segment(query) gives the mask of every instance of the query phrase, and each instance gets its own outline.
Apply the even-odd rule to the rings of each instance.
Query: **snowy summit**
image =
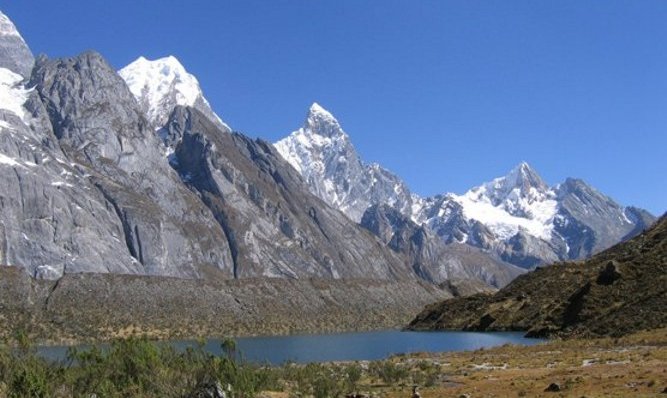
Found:
[[[137,100],[149,119],[157,129],[163,127],[166,123],[170,114],[177,105],[193,107],[201,111],[214,121],[219,123],[228,128],[216,114],[212,111],[208,102],[204,97],[197,79],[184,68],[177,58],[170,56],[154,60],[148,60],[142,56],[119,71],[120,76],[124,79],[130,90]]]
[[[515,235],[518,231],[523,230],[536,237],[546,240],[550,239],[553,226],[553,219],[557,212],[556,193],[545,184],[538,174],[526,163],[522,162],[505,176],[471,189],[465,194],[461,196],[452,195],[458,203],[462,205],[464,214],[467,218],[476,220],[481,222],[489,228],[501,239],[508,239]]]
[[[22,37],[11,20],[7,16],[0,12],[0,35],[5,36],[14,36],[19,38],[24,41]]]
[[[304,177],[312,192],[331,205],[341,210],[354,221],[359,222],[366,210],[374,203],[386,203],[405,212],[413,206],[413,196],[407,186],[397,177],[387,170],[376,164],[367,164],[362,161],[351,142],[349,137],[342,128],[338,121],[332,114],[317,103],[313,103],[310,107],[304,124],[301,128],[274,144],[280,154]]]
[[[34,58],[29,48],[11,20],[0,11],[0,67],[9,69],[13,72],[18,74],[25,78],[29,78],[34,62]]]

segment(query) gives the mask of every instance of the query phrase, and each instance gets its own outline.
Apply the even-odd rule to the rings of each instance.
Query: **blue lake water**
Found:
[[[416,332],[388,330],[367,332],[256,337],[236,338],[237,351],[241,353],[246,361],[258,363],[280,364],[290,361],[300,363],[332,361],[375,360],[383,359],[395,354],[419,352],[441,352],[471,350],[508,344],[531,345],[539,343],[545,340],[524,338],[522,332]],[[38,351],[43,357],[56,360],[65,359],[67,347],[40,347]],[[205,342],[204,349],[216,355],[221,354],[221,340],[212,339]],[[196,344],[191,341],[180,340],[168,342],[180,350]]]

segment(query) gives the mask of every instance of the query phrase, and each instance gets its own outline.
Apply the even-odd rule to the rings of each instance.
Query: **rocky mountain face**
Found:
[[[214,275],[224,278],[263,276],[274,277],[375,278],[389,280],[426,280],[437,283],[452,279],[470,278],[500,287],[519,273],[506,262],[528,265],[569,253],[584,255],[640,231],[652,216],[638,209],[610,208],[614,202],[574,180],[549,189],[527,165],[502,180],[460,196],[450,195],[425,200],[413,195],[400,179],[377,165],[365,165],[333,115],[313,103],[303,127],[275,146],[234,133],[209,107],[197,81],[173,56],[151,61],[141,57],[117,74],[100,55],[92,51],[67,59],[34,58],[10,20],[0,15],[0,49],[3,53],[0,75],[0,177],[4,188],[0,195],[0,264],[21,266],[33,277],[53,279],[77,272],[120,273],[198,278]],[[490,206],[505,217],[494,224],[483,218]],[[610,214],[621,220],[619,225],[607,223]]]
[[[20,167],[8,165],[15,173],[4,173],[13,189],[4,192],[8,199],[3,205],[5,231],[6,264],[23,265],[33,276],[55,278],[67,272],[113,272],[192,277],[199,276],[204,268],[215,268],[231,275],[232,263],[224,233],[198,198],[181,183],[179,177],[164,160],[160,143],[124,82],[99,54],[89,52],[73,58],[54,60],[38,59],[28,85],[34,87],[28,123],[16,120],[2,137],[18,151],[2,151],[13,159],[31,155],[33,165],[27,173],[16,172]],[[27,140],[19,133],[29,130],[32,140]],[[22,145],[27,145],[26,152],[21,151]]]
[[[375,205],[390,205],[418,225],[424,225],[446,243],[460,243],[481,249],[496,259],[526,268],[561,260],[585,258],[618,242],[636,235],[649,226],[656,219],[644,210],[621,206],[579,179],[569,179],[554,187],[549,187],[527,163],[521,163],[506,175],[474,188],[462,195],[447,193],[423,199],[412,193],[399,178],[377,165],[365,165],[335,118],[318,105],[313,104],[303,127],[275,144],[278,150],[306,179],[311,191],[355,220],[360,220],[365,211]]]
[[[409,328],[415,330],[454,329],[479,330],[528,330],[529,336],[569,336],[608,335],[617,336],[644,329],[667,327],[667,256],[667,216],[663,216],[651,228],[628,241],[616,245],[582,262],[567,262],[537,269],[519,277],[494,295],[480,295],[443,301],[426,307],[410,324]]]
[[[1,15],[0,47],[3,52],[0,70],[0,177],[2,188],[0,194],[0,264],[20,264],[29,274],[37,277],[54,278],[63,273],[67,267],[70,273],[79,270],[129,272],[137,271],[138,267],[120,240],[122,228],[115,215],[110,212],[105,199],[87,178],[87,170],[70,160],[61,148],[46,107],[38,90],[31,84],[26,84],[24,77],[29,76],[34,60],[23,40],[6,17]]]
[[[376,164],[367,164],[362,161],[351,142],[349,136],[345,133],[336,119],[315,102],[310,108],[303,127],[282,140],[274,144],[279,153],[303,176],[312,192],[329,204],[341,210],[353,220],[359,222],[367,208],[375,204],[386,204],[398,208],[405,214],[410,214],[415,199],[406,185],[396,176]]]
[[[447,244],[432,233],[425,225],[420,226],[389,205],[373,205],[367,209],[362,218],[361,225],[376,235],[393,250],[406,256],[413,270],[424,279],[439,284],[446,281],[467,280],[481,280],[491,286],[498,287],[504,286],[524,271],[520,268],[493,258],[477,248],[457,243]]]

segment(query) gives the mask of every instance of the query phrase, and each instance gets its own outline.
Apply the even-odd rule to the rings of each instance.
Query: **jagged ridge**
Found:
[[[655,219],[647,211],[623,207],[580,180],[570,179],[554,187],[549,187],[527,163],[522,162],[505,176],[471,189],[463,195],[445,194],[423,199],[412,193],[400,179],[378,165],[365,165],[335,117],[315,103],[309,111],[303,127],[274,144],[279,152],[304,176],[312,192],[358,222],[365,210],[376,204],[386,204],[396,208],[405,216],[419,225],[424,224],[446,243],[457,242],[477,247],[504,261],[527,268],[560,260],[584,258],[632,236],[648,226]]]

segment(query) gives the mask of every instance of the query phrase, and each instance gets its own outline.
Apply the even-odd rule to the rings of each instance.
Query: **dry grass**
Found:
[[[667,386],[667,329],[660,329],[648,332],[642,332],[619,339],[609,339],[553,341],[531,347],[504,346],[491,349],[468,352],[441,354],[420,354],[391,358],[395,364],[410,366],[414,371],[418,364],[430,363],[438,370],[435,386],[420,388],[421,396],[425,398],[470,396],[479,397],[665,397],[661,393]],[[411,388],[408,382],[390,386],[378,386],[369,380],[365,380],[360,390],[370,392],[380,397],[395,398],[410,397]],[[556,383],[561,387],[559,392],[548,392],[544,390],[552,383]]]

